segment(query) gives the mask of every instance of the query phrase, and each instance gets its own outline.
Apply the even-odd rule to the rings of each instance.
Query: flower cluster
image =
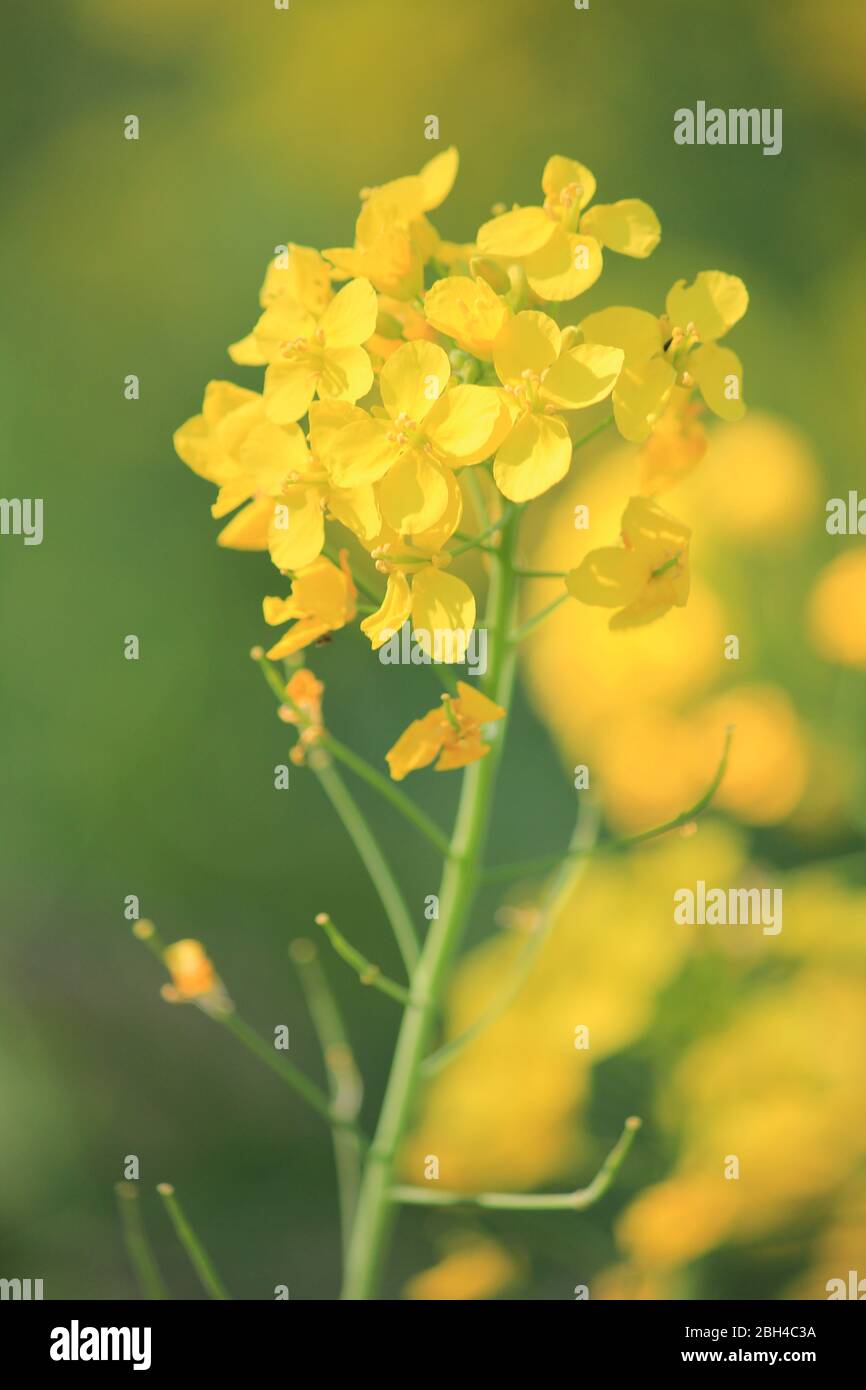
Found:
[[[457,174],[457,152],[449,148],[411,176],[364,191],[352,246],[318,250],[290,243],[278,249],[260,289],[260,313],[250,332],[228,348],[236,365],[265,369],[259,391],[221,380],[208,383],[201,412],[177,429],[174,445],[185,464],[219,488],[211,512],[225,521],[217,542],[234,549],[265,550],[292,586],[289,596],[264,599],[265,621],[293,623],[267,653],[272,660],[291,655],[356,620],[376,650],[408,621],[422,650],[432,652],[437,631],[453,633],[452,651],[463,651],[476,619],[476,599],[466,580],[450,571],[458,530],[479,468],[512,508],[536,499],[562,481],[570,469],[581,413],[610,398],[615,425],[626,440],[643,445],[644,491],[653,495],[693,466],[704,451],[699,402],[727,421],[743,413],[742,364],[719,340],[744,315],[749,297],[741,280],[717,271],[702,271],[690,287],[681,279],[671,288],[661,316],[627,306],[607,307],[561,327],[562,305],[584,294],[601,276],[604,250],[639,259],[649,256],[662,235],[655,212],[638,198],[595,204],[596,180],[583,164],[559,155],[547,160],[540,204],[496,210],[467,245],[444,241],[427,217],[447,198]],[[623,519],[622,546],[592,551],[568,578],[568,592],[584,603],[614,607],[613,628],[651,621],[688,598],[688,529],[645,498],[631,498]],[[385,580],[385,588],[364,586],[374,603],[360,605],[345,543],[353,540]]]

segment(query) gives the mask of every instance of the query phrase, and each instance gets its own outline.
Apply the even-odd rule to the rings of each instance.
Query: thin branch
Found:
[[[550,615],[554,611],[570,598],[568,591],[564,590],[562,594],[553,600],[510,634],[508,640],[511,645],[517,645]]]
[[[596,804],[582,798],[575,828],[568,850],[583,856],[582,860],[563,858],[541,902],[538,921],[518,955],[508,980],[490,1004],[469,1027],[428,1056],[421,1068],[425,1076],[435,1074],[455,1058],[458,1053],[501,1016],[510,1006],[525,982],[540,951],[550,935],[562,898],[573,889],[578,878],[587,868],[598,831],[599,817]]]
[[[448,837],[432,818],[398,787],[364,759],[325,730],[318,740],[319,744],[374,789],[409,821],[445,858],[449,852]]]
[[[309,1011],[319,1042],[328,1076],[332,1112],[348,1121],[357,1122],[363,1099],[363,1085],[339,1006],[318,960],[314,942],[297,938],[290,947],[290,956],[297,969]],[[340,1213],[340,1225],[344,1254],[347,1247],[357,1203],[364,1147],[356,1133],[337,1127],[332,1131]]]
[[[586,1187],[569,1193],[555,1194],[487,1193],[469,1194],[400,1185],[391,1189],[391,1200],[400,1204],[444,1207],[465,1206],[489,1210],[538,1211],[582,1211],[593,1205],[609,1190],[633,1143],[642,1121],[633,1115],[626,1120],[621,1135],[592,1180]]]
[[[463,532],[458,531],[453,534],[462,544],[448,553],[453,559],[473,548],[478,547],[495,551],[499,547],[483,546],[489,536],[503,527],[510,512],[510,507],[506,507],[501,516],[489,524],[477,536],[470,536]]]
[[[404,1006],[408,1005],[410,997],[407,989],[383,975],[379,966],[371,962],[344,937],[327,913],[319,913],[315,919],[317,925],[323,928],[337,954],[357,973],[362,984],[372,986]]]
[[[238,1015],[228,1001],[225,1007],[201,1006],[201,1012],[222,1025],[273,1072],[329,1124],[355,1132],[362,1143],[367,1142],[356,1125],[334,1112],[327,1095],[289,1060],[279,1055],[271,1043],[260,1035]],[[165,969],[165,946],[152,923],[139,920],[133,926],[133,934],[147,947]]]
[[[328,758],[317,757],[315,748],[306,762],[318,780],[342,822],[370,876],[384,907],[407,971],[410,975],[418,961],[420,950],[414,925],[401,891],[375,837],[338,771]],[[280,702],[290,708],[298,719],[300,728],[311,722],[285,692],[285,683],[258,648],[254,648],[251,654],[268,684]]]
[[[567,851],[565,858],[570,861],[589,854],[593,856],[628,849],[682,827],[696,819],[711,803],[724,777],[727,767],[734,726],[727,726],[722,754],[714,776],[707,789],[694,804],[671,819],[651,828],[628,837],[612,837],[599,843],[589,851],[578,849]],[[501,883],[517,877],[529,876],[545,871],[561,862],[562,855],[548,855],[536,859],[513,862],[488,869],[483,876],[484,883]]]
[[[125,1181],[116,1183],[115,1189],[126,1248],[144,1298],[148,1300],[159,1301],[167,1298],[167,1292],[143,1224],[138,1203],[138,1191],[136,1183]]]
[[[572,449],[573,453],[588,443],[598,435],[614,424],[614,415],[612,414],[606,418],[579,438],[573,442]]]
[[[211,1299],[222,1301],[227,1300],[231,1297],[218,1275],[210,1258],[184,1214],[177,1199],[174,1187],[167,1183],[160,1183],[157,1187],[157,1191],[162,1199],[177,1235],[189,1258],[205,1290]]]

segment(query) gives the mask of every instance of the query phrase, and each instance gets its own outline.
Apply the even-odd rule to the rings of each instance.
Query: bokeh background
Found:
[[[319,1076],[321,1063],[286,948],[325,908],[384,969],[399,971],[374,893],[312,777],[293,772],[290,793],[272,789],[288,740],[247,653],[261,639],[260,596],[273,587],[268,559],[217,551],[208,489],[173,456],[171,431],[197,408],[207,379],[234,374],[224,348],[250,327],[263,268],[276,243],[346,244],[362,186],[414,171],[436,150],[422,136],[430,112],[462,154],[458,186],[434,219],[442,235],[467,241],[497,200],[532,202],[548,154],[573,155],[596,171],[601,199],[642,196],[660,213],[664,240],[648,263],[613,258],[578,312],[618,301],[658,310],[672,281],[715,267],[744,277],[753,298],[733,344],[746,365],[747,422],[717,431],[707,460],[663,503],[694,526],[691,605],[643,633],[612,638],[600,613],[564,608],[529,650],[501,785],[492,846],[497,860],[548,852],[566,840],[575,806],[569,768],[587,761],[610,828],[636,830],[688,805],[710,776],[724,722],[738,723],[734,763],[715,812],[697,830],[591,869],[576,887],[519,1005],[436,1085],[406,1153],[407,1172],[431,1143],[468,1185],[526,1186],[583,1182],[630,1111],[646,1125],[614,1193],[575,1221],[518,1215],[474,1221],[412,1212],[400,1219],[386,1296],[562,1299],[587,1282],[596,1298],[823,1298],[826,1279],[866,1268],[866,955],[864,677],[866,653],[866,540],[826,535],[823,507],[864,478],[866,15],[857,0],[754,5],[747,0],[594,0],[586,13],[564,0],[411,6],[392,0],[294,0],[286,13],[264,0],[59,0],[3,16],[2,494],[45,498],[45,543],[0,542],[2,835],[0,839],[0,1275],[44,1278],[47,1298],[137,1297],[117,1227],[113,1188],[127,1153],[141,1156],[144,1217],[174,1297],[198,1296],[152,1188],[172,1180],[235,1297],[335,1297],[339,1244],[329,1139],[312,1117],[200,1013],[161,1002],[157,967],[130,935],[122,901],[133,892],[166,938],[201,937],[245,1016],[263,1031],[289,1023],[294,1060]],[[429,671],[381,667],[354,631],[314,655],[334,732],[377,761],[409,719],[432,703]],[[526,548],[547,567],[577,563],[585,543],[567,522],[574,500],[590,502],[594,544],[610,541],[636,476],[635,456],[606,441],[535,516]],[[538,882],[480,898],[450,1012],[455,1027],[478,1013],[528,927]],[[701,877],[709,882],[784,885],[784,930],[673,928],[671,892]],[[784,108],[784,149],[676,147],[672,111],[697,102]],[[329,958],[323,961],[349,1019],[373,1117],[395,1034],[392,1007]],[[437,872],[425,849],[360,789],[358,797],[395,858],[418,919]],[[457,779],[421,773],[414,789],[433,813],[450,815]],[[724,634],[740,635],[740,662],[722,659]],[[592,1028],[589,1055],[570,1043],[578,1023]],[[742,1180],[722,1180],[726,1154],[740,1155]],[[127,633],[140,636],[141,660],[122,659]],[[142,121],[138,143],[121,138],[128,113]],[[141,400],[124,400],[126,374],[141,377]]]

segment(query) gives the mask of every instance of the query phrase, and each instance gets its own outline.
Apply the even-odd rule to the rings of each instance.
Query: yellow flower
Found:
[[[613,393],[614,416],[621,434],[631,442],[643,442],[661,415],[677,383],[690,388],[696,384],[707,406],[719,417],[733,422],[744,415],[742,364],[730,349],[719,347],[716,342],[747,312],[748,294],[741,279],[716,271],[702,271],[690,288],[680,279],[667,294],[666,315],[660,319],[645,311],[626,307],[612,307],[588,316],[577,326],[585,342],[621,347],[626,361]]]
[[[266,415],[276,424],[296,422],[306,413],[315,395],[323,399],[355,402],[369,391],[373,381],[373,372],[369,357],[361,345],[374,334],[377,317],[377,297],[369,280],[361,278],[349,282],[330,302],[318,322],[311,315],[295,318],[291,312],[288,323],[280,325],[280,333],[286,332],[279,350],[279,360],[272,360],[265,373],[264,400]],[[278,312],[282,301],[277,300],[267,314]]]
[[[392,779],[401,780],[410,772],[427,766],[437,758],[435,771],[453,770],[479,760],[489,752],[490,745],[483,743],[482,725],[504,718],[506,711],[479,691],[462,681],[457,681],[458,698],[442,695],[442,706],[429,711],[422,719],[413,721],[386,755]]]
[[[588,553],[578,568],[569,573],[565,583],[572,596],[587,604],[620,609],[609,622],[613,630],[647,624],[662,616],[673,606],[683,607],[687,603],[689,588],[688,552],[691,530],[645,497],[632,497],[622,517],[622,547],[601,547]]]
[[[162,986],[161,995],[165,1001],[173,1004],[194,1002],[208,1013],[226,1013],[232,1009],[232,1004],[202,944],[194,939],[182,939],[165,948],[163,960],[172,978],[172,984]]]
[[[478,233],[478,248],[482,255],[522,264],[533,292],[542,300],[559,301],[571,299],[587,290],[602,274],[602,246],[622,254],[643,259],[650,255],[660,240],[660,227],[656,215],[646,203],[636,199],[626,199],[610,205],[597,205],[585,212],[596,190],[595,177],[579,162],[560,156],[551,156],[545,167],[541,183],[545,196],[543,206],[517,207],[483,224]]]
[[[512,501],[525,502],[548,490],[565,476],[571,464],[572,442],[562,411],[585,408],[607,397],[613,388],[625,358],[621,349],[585,344],[570,348],[553,319],[536,311],[522,311],[504,325],[493,345],[494,366],[505,391],[514,424],[496,455],[493,473],[501,492]]]
[[[422,294],[424,265],[436,250],[439,238],[424,214],[442,203],[453,185],[458,165],[457,151],[452,147],[428,162],[417,175],[397,179],[366,192],[366,200],[357,221],[354,248],[329,248],[323,253],[341,272],[366,276],[379,291],[403,301]]]
[[[691,399],[691,392],[687,387],[674,387],[666,406],[652,432],[645,441],[639,457],[640,489],[646,495],[654,496],[678,483],[692,471],[705,454],[707,447],[707,437],[698,419],[702,407]]]
[[[356,592],[349,568],[346,551],[341,551],[339,567],[323,556],[298,571],[293,579],[290,596],[284,599],[271,596],[263,600],[264,621],[273,626],[294,619],[294,624],[266,654],[271,661],[290,655],[346,625],[354,618]]]
[[[187,422],[175,433],[175,446],[181,458],[195,471],[221,487],[211,514],[220,518],[247,502],[218,535],[218,545],[243,550],[268,550],[280,571],[295,570],[313,562],[323,547],[325,511],[350,529],[364,542],[371,542],[381,532],[381,520],[373,490],[369,485],[350,488],[334,487],[322,461],[335,434],[352,416],[353,407],[345,402],[314,402],[310,408],[310,449],[298,424],[278,425],[266,418],[261,396],[224,382],[211,382],[205,393],[203,413]]]
[[[508,319],[510,312],[506,303],[483,277],[450,276],[436,282],[427,292],[424,303],[425,314],[430,324],[440,332],[454,339],[461,348],[483,361],[492,361],[494,341]]]
[[[405,1287],[405,1297],[410,1300],[437,1301],[463,1301],[489,1299],[513,1282],[518,1269],[517,1263],[509,1253],[494,1241],[481,1237],[473,1237],[446,1254],[438,1264],[412,1277]]]
[[[299,727],[298,740],[289,756],[294,764],[303,765],[308,747],[318,742],[323,729],[322,710],[322,698],[325,685],[306,667],[294,671],[285,688],[287,703],[280,709],[280,715],[284,722]]]
[[[809,597],[807,616],[809,635],[819,654],[826,660],[841,665],[866,670],[866,547],[861,546],[839,555],[821,570]]]
[[[377,650],[398,633],[404,623],[411,618],[417,644],[430,658],[447,663],[464,660],[476,613],[475,599],[469,586],[458,577],[442,572],[452,558],[443,547],[459,525],[462,513],[462,493],[453,472],[446,470],[449,493],[448,505],[436,525],[413,535],[410,540],[385,527],[372,550],[377,570],[387,575],[386,591],[380,608],[361,622],[361,629],[370,639],[373,649]]]
[[[451,469],[483,460],[493,451],[508,426],[508,415],[498,392],[493,388],[462,384],[448,388],[451,369],[446,352],[436,344],[421,340],[404,344],[384,363],[379,380],[384,411],[375,417],[360,410],[338,434],[329,453],[329,469],[335,484],[346,487],[379,482],[377,495],[382,518],[397,534],[416,534],[436,525],[446,513],[452,500]]]
[[[289,338],[297,336],[309,319],[319,320],[333,297],[331,282],[333,270],[314,249],[289,243],[288,254],[279,255],[269,263],[258,299],[264,312],[249,335],[228,347],[229,355],[234,362],[243,365],[264,365],[278,358],[280,343]]]

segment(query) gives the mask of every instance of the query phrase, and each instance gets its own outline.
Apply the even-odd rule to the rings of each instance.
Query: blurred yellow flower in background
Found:
[[[519,1271],[519,1264],[504,1247],[490,1239],[477,1236],[462,1239],[434,1266],[412,1277],[405,1287],[404,1296],[410,1300],[438,1301],[445,1300],[481,1300],[493,1297],[511,1284]]]
[[[827,661],[860,669],[866,668],[866,547],[859,547],[840,554],[822,569],[817,578],[808,599],[807,622],[809,635],[819,654]]]

